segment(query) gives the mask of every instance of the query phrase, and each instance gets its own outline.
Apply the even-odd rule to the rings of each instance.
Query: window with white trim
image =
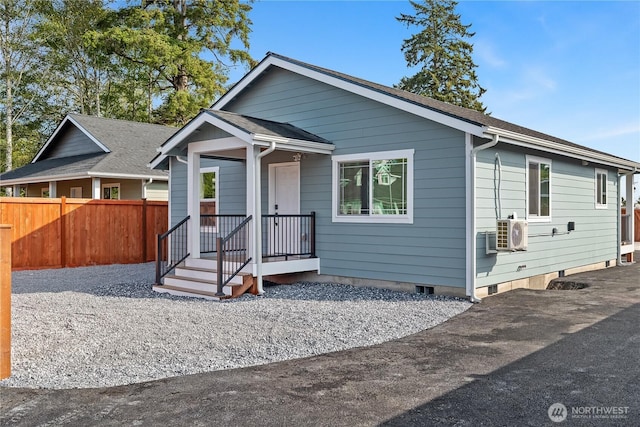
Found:
[[[398,150],[392,151],[333,156],[333,200],[332,214],[334,222],[362,222],[413,223],[413,160],[414,150]]]
[[[608,205],[607,190],[607,180],[608,174],[606,170],[596,169],[595,172],[595,205],[596,209],[607,209]]]
[[[120,200],[120,183],[110,183],[101,185],[102,191],[102,199]]]
[[[214,215],[218,214],[218,192],[219,184],[218,179],[219,171],[219,167],[208,167],[200,169],[199,195],[200,203],[201,226],[211,228],[214,232],[215,230],[216,223],[215,218],[203,218],[204,215]]]
[[[527,156],[527,175],[526,179],[527,205],[527,219],[534,221],[549,221],[551,218],[551,160],[540,158]]]

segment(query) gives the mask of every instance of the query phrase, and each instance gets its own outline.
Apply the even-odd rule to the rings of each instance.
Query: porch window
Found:
[[[527,174],[526,178],[527,200],[527,219],[533,221],[549,221],[551,218],[551,160],[527,156]]]
[[[41,197],[45,198],[49,198],[50,196],[50,194],[49,187],[42,187],[41,190]]]
[[[596,209],[607,209],[608,205],[607,192],[607,170],[596,169],[595,172],[595,205]]]
[[[219,185],[218,180],[219,168],[217,167],[200,168],[200,183],[199,181],[200,204],[201,226],[214,231],[216,225],[215,218],[208,218],[204,215],[216,215],[218,212],[218,187]]]
[[[332,157],[333,165],[334,186],[333,197],[333,221],[338,222],[368,222],[413,223],[413,158],[414,150],[399,150],[383,152],[336,156]]]
[[[100,187],[102,187],[102,198],[104,199],[119,200],[120,198],[120,184],[118,183],[112,183],[108,184],[104,184]]]

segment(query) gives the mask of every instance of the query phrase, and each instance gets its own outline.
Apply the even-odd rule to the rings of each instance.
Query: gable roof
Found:
[[[69,114],[64,118],[50,137],[28,165],[0,174],[3,184],[11,184],[10,180],[28,181],[35,179],[47,180],[85,178],[89,176],[110,176],[135,179],[157,178],[163,180],[169,179],[167,173],[159,170],[149,170],[147,166],[148,160],[154,156],[159,145],[176,132],[176,128],[166,126],[135,122],[76,114]],[[45,157],[55,148],[64,132],[70,125],[80,130],[97,148],[95,153],[53,158]]]
[[[153,168],[166,168],[167,158],[172,150],[183,143],[187,137],[200,128],[203,124],[207,123],[228,133],[251,145],[268,146],[272,142],[278,142],[280,149],[320,153],[328,154],[335,149],[334,144],[327,140],[288,123],[277,122],[248,116],[226,111],[207,109],[203,109],[198,115],[161,145],[155,158],[148,165]]]
[[[279,67],[363,96],[474,135],[479,137],[492,138],[497,134],[502,142],[524,146],[586,160],[598,162],[630,170],[638,170],[640,163],[625,159],[499,119],[479,112],[394,88],[382,85],[332,70],[310,64],[270,52],[262,61],[217,101],[212,105],[212,109],[219,110],[232,101],[271,67]]]

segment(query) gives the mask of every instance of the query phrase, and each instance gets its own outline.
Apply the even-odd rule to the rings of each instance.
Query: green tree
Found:
[[[420,67],[415,75],[402,78],[397,86],[398,88],[463,107],[485,112],[486,108],[479,99],[485,93],[485,89],[480,86],[475,70],[477,66],[472,60],[473,46],[468,40],[476,34],[469,31],[471,25],[461,24],[460,15],[454,12],[458,2],[451,0],[424,0],[420,2],[409,1],[415,10],[415,15],[402,14],[395,19],[409,27],[420,27],[419,32],[403,42],[402,48],[408,67]]]
[[[169,124],[182,125],[196,115],[200,108],[208,107],[214,99],[225,91],[230,68],[242,64],[250,66],[254,64],[248,52],[251,20],[247,17],[252,5],[236,0],[219,1],[213,0],[168,0],[162,1],[144,0],[133,5],[111,12],[103,29],[87,34],[94,46],[114,55],[119,64],[127,70],[127,74],[135,83],[136,89],[144,94],[149,110],[154,104],[154,121]],[[139,99],[139,94],[130,93],[129,97]]]
[[[53,102],[61,112],[77,111],[83,114],[102,116],[109,106],[105,104],[106,93],[112,80],[119,71],[109,62],[109,57],[100,51],[91,47],[85,40],[85,33],[94,29],[104,18],[107,13],[102,0],[41,0],[36,3],[41,17],[36,25],[36,32],[46,56],[45,60],[50,69],[47,88]]]
[[[34,87],[34,82],[38,80],[35,76],[42,68],[39,62],[39,51],[33,37],[33,26],[36,19],[36,15],[32,2],[25,0],[0,0],[0,70],[1,74],[0,89],[2,93],[0,109],[3,116],[4,136],[1,149],[4,153],[3,170],[11,170],[14,166],[14,131],[21,121],[26,121],[28,114],[38,92]]]

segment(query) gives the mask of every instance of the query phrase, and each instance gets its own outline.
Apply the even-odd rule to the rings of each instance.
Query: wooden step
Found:
[[[225,299],[233,298],[231,295],[227,295],[220,297],[215,295],[216,292],[203,291],[198,289],[192,289],[183,287],[179,287],[168,285],[154,285],[153,288],[154,291],[162,293],[168,293],[172,295],[180,296],[195,297],[218,301]]]

